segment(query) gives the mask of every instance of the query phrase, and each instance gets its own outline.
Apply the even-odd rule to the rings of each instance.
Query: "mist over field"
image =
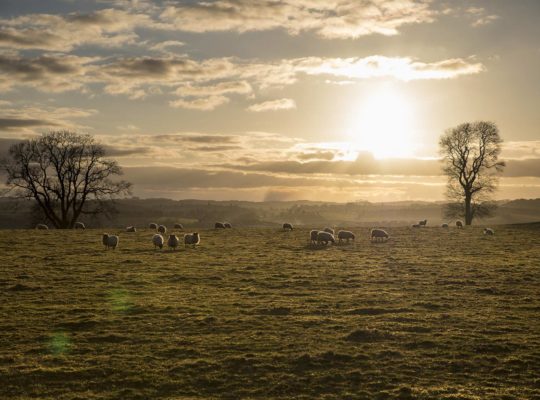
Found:
[[[146,227],[150,221],[172,227],[176,223],[181,223],[187,228],[211,228],[216,221],[226,220],[239,227],[279,227],[285,222],[290,222],[296,225],[309,227],[338,226],[409,226],[427,217],[429,226],[437,226],[454,220],[444,216],[444,202],[402,202],[374,203],[366,202],[344,203],[332,203],[312,201],[267,202],[187,200],[178,201],[166,199],[121,199],[114,202],[115,212],[109,215],[88,216],[85,220],[87,227],[100,228],[116,227],[123,228],[129,226]],[[494,216],[476,221],[478,225],[493,225],[540,222],[540,199],[518,200],[497,202],[498,210]],[[38,222],[46,222],[43,217],[32,212],[33,201],[17,201],[13,199],[0,199],[0,229],[12,229],[33,228]]]

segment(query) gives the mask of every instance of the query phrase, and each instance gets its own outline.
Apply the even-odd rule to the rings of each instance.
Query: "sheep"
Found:
[[[129,226],[126,228],[126,232],[134,232],[138,231],[135,229],[137,228],[133,226]]]
[[[420,226],[424,226],[424,228],[427,224],[427,219],[425,219],[423,220],[418,222],[419,227]]]
[[[223,224],[225,228],[232,228],[232,225],[228,222],[224,222],[224,224]]]
[[[194,246],[200,244],[200,237],[198,232],[194,232],[194,233],[184,235],[184,242],[185,246],[190,245]]]
[[[330,235],[334,235],[334,230],[332,228],[326,227],[325,227],[323,231],[332,234]]]
[[[74,227],[74,229],[83,229],[84,231],[85,227],[85,224],[81,222],[75,222]]]
[[[163,247],[164,243],[164,239],[162,235],[158,234],[154,234],[152,238],[152,243],[154,244],[154,248],[155,250],[158,246],[161,250]]]
[[[313,245],[314,244],[317,242],[317,236],[319,232],[318,230],[313,230],[311,231],[310,232],[310,241]]]
[[[158,226],[156,223],[150,223],[149,225],[149,229],[152,229],[157,230]]]
[[[225,224],[221,222],[216,222],[214,226],[215,229],[223,229],[225,228]]]
[[[283,226],[283,230],[287,230],[292,231],[293,229],[293,225],[289,223],[283,223],[282,228]]]
[[[162,234],[164,234],[168,231],[167,230],[166,226],[162,225],[159,225],[157,229],[158,232]]]
[[[172,234],[168,237],[167,246],[173,249],[173,250],[177,248],[180,242],[178,237],[176,235]]]
[[[184,229],[182,224],[178,223],[177,222],[174,226],[174,230],[175,229],[183,230]]]
[[[35,228],[35,229],[40,230],[47,230],[50,228],[45,224],[37,224]]]
[[[372,229],[371,232],[371,240],[375,239],[377,242],[380,238],[383,242],[385,240],[383,239],[388,239],[389,237],[388,233],[384,230],[380,229]]]
[[[490,236],[494,235],[494,230],[491,228],[484,228],[483,232],[485,236],[486,235],[490,235]]]
[[[444,223],[440,226],[443,228],[449,228],[449,225],[446,223]]]
[[[463,228],[463,222],[459,220],[458,219],[455,223],[457,228],[461,228],[459,229]]]
[[[329,232],[324,231],[320,231],[317,235],[317,244],[319,245],[325,243],[323,244],[328,245],[329,242],[334,243],[335,243],[335,240],[334,235]]]
[[[115,235],[109,235],[106,233],[102,235],[102,242],[106,249],[112,248],[114,251],[118,245],[119,241],[119,237]]]
[[[352,232],[344,230],[342,230],[338,232],[338,239],[341,244],[342,240],[346,240],[348,244],[349,242],[349,240],[355,241],[355,234]]]

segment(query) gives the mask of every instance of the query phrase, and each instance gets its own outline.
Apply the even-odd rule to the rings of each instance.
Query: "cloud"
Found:
[[[88,72],[88,65],[96,59],[93,58],[68,55],[59,55],[47,54],[35,57],[24,57],[17,55],[0,55],[0,89],[5,90],[9,90],[17,86],[28,86],[43,91],[61,92],[79,89],[81,89],[87,81],[86,76]]]
[[[296,109],[296,104],[293,99],[285,98],[273,100],[251,105],[247,109],[248,111],[257,112],[275,111],[282,110],[287,110]]]
[[[44,120],[40,119],[35,119],[13,118],[0,118],[0,130],[6,130],[23,128],[41,126],[57,126],[57,124],[51,121]]]
[[[294,35],[304,32],[314,32],[321,37],[329,39],[348,39],[372,34],[395,35],[399,33],[398,29],[407,24],[428,23],[434,21],[435,11],[431,9],[429,2],[417,0],[368,0],[360,3],[356,0],[329,0],[325,1],[309,0],[285,0],[281,1],[265,0],[254,1],[248,0],[220,0],[216,1],[197,1],[172,4],[165,8],[161,16],[163,21],[174,25],[176,29],[191,32],[226,31],[243,32],[282,29]]]
[[[329,150],[319,150],[311,152],[299,153],[295,156],[300,160],[302,161],[315,160],[325,160],[329,161],[334,159],[337,155],[335,151]]]
[[[409,57],[388,57],[376,55],[362,58],[327,58],[309,57],[295,60],[295,70],[310,75],[319,75],[353,79],[388,78],[392,78],[404,81],[434,79],[451,79],[463,75],[478,74],[486,69],[481,63],[468,61],[460,58],[450,59],[427,63],[415,60]]]
[[[42,50],[67,52],[84,45],[98,45],[104,47],[116,47],[130,43],[134,43],[138,37],[134,31],[135,27],[143,27],[166,28],[157,22],[150,16],[143,13],[134,14],[124,10],[111,8],[99,10],[88,14],[75,13],[64,15],[42,14],[30,14],[8,19],[0,19],[0,47],[7,47],[13,49],[38,49]]]
[[[194,110],[205,111],[209,111],[213,110],[218,107],[227,103],[231,100],[224,96],[210,96],[212,97],[189,99],[180,99],[168,102],[170,106],[176,108],[181,108]]]
[[[304,75],[319,77],[328,82],[328,78],[354,80],[381,78],[402,80],[449,79],[464,75],[481,73],[485,68],[481,63],[458,58],[431,62],[424,62],[405,57],[370,56],[363,58],[332,58],[306,57],[263,63],[256,60],[228,58],[214,58],[196,61],[185,56],[139,57],[116,57],[106,58],[51,54],[32,57],[24,57],[18,54],[0,55],[0,89],[8,90],[20,86],[32,87],[41,91],[61,92],[75,90],[92,93],[99,90],[111,95],[125,95],[132,99],[141,99],[148,95],[173,94],[178,98],[169,102],[170,107],[209,111],[228,103],[233,95],[252,96],[254,92],[270,88],[281,88],[294,83]],[[249,107],[253,111],[294,108],[294,99],[281,99]]]
[[[11,135],[33,135],[51,129],[63,128],[66,129],[86,129],[86,127],[73,121],[75,119],[86,118],[94,115],[98,112],[93,109],[84,109],[72,107],[49,107],[21,106],[14,104],[9,104],[0,111],[0,132],[6,132]]]
[[[489,14],[485,8],[479,7],[470,7],[465,10],[465,14],[469,16],[473,21],[471,24],[472,27],[478,27],[490,24],[499,19],[500,16],[493,14]]]

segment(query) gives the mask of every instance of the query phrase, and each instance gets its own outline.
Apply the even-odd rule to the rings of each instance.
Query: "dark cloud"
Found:
[[[50,121],[39,119],[10,118],[0,118],[0,130],[5,130],[21,128],[29,127],[44,126],[57,126],[58,124]]]
[[[238,136],[232,135],[220,135],[198,134],[168,134],[166,135],[157,135],[152,137],[158,142],[161,141],[169,141],[181,143],[192,142],[190,143],[213,144],[230,144],[237,143],[239,139]]]
[[[223,145],[221,146],[200,146],[191,148],[190,150],[194,151],[207,152],[216,152],[225,151],[240,150],[244,148],[240,146],[229,145],[231,146]]]
[[[312,160],[328,160],[326,161],[333,160],[337,154],[333,151],[313,151],[315,152],[300,153],[295,156],[299,159],[303,161]]]
[[[151,149],[147,147],[124,147],[109,145],[103,145],[107,157],[119,157],[135,155],[145,155],[151,153]]]

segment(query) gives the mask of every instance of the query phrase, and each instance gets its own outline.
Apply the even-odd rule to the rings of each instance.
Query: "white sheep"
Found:
[[[102,235],[102,242],[106,249],[112,248],[114,251],[118,245],[119,241],[119,237],[115,235],[109,235],[106,233]]]
[[[155,231],[158,227],[159,226],[155,223],[150,223],[149,225],[149,229],[154,229]]]
[[[317,236],[319,232],[318,230],[311,230],[310,233],[310,241],[313,245],[314,244],[317,242]]]
[[[355,235],[353,232],[344,230],[340,230],[338,233],[338,239],[341,244],[342,240],[346,240],[348,244],[349,242],[349,240],[355,241]]]
[[[159,233],[164,234],[168,231],[167,230],[166,226],[162,225],[159,225],[157,229]]]
[[[170,234],[167,242],[167,246],[173,249],[173,250],[177,248],[180,242],[179,238],[175,235],[174,234]]]
[[[177,222],[174,226],[174,230],[175,229],[183,230],[184,229],[182,224],[178,223]]]
[[[138,231],[135,229],[137,228],[133,226],[129,226],[126,228],[126,232],[134,232]]]
[[[455,222],[457,228],[463,228],[463,222],[459,220],[457,220],[456,223]]]
[[[83,229],[84,231],[85,227],[85,224],[82,222],[75,222],[74,227],[76,229]]]
[[[47,230],[50,228],[45,224],[37,224],[35,228],[35,229],[40,230]]]
[[[323,231],[331,234],[334,235],[334,229],[327,227],[326,226],[323,230]]]
[[[232,228],[232,225],[228,222],[224,222],[223,224],[225,228]]]
[[[200,244],[200,237],[198,232],[194,232],[194,233],[184,235],[184,242],[185,246],[190,245],[194,246]]]
[[[484,228],[483,232],[485,236],[486,235],[490,235],[490,236],[494,235],[494,230],[491,228]]]
[[[323,244],[328,245],[329,242],[334,243],[335,243],[335,240],[334,235],[329,232],[324,231],[320,231],[317,235],[317,244]]]
[[[293,225],[289,223],[283,223],[282,228],[283,226],[283,230],[287,230],[292,231],[293,229]]]
[[[449,227],[448,223],[444,223],[440,226],[443,228],[449,228]]]
[[[376,239],[374,240],[379,241],[379,239],[383,241],[386,239],[390,238],[389,237],[388,233],[384,230],[380,229],[372,229],[371,232],[371,240]]]
[[[225,228],[225,224],[221,222],[216,222],[214,226],[215,229],[223,229]]]
[[[425,220],[419,221],[418,225],[422,226],[426,226],[427,224],[427,219],[423,219]]]
[[[161,250],[163,247],[164,243],[164,239],[162,235],[158,234],[154,234],[152,238],[152,242],[154,245],[155,250],[158,246]]]

